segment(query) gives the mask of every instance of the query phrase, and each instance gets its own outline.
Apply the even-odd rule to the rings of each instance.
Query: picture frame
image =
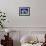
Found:
[[[19,16],[30,16],[30,7],[19,7]]]

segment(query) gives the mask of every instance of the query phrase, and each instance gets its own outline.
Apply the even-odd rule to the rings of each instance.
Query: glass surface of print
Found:
[[[20,7],[19,10],[19,16],[30,16],[30,7]]]

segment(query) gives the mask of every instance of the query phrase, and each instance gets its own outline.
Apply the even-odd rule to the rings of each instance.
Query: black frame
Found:
[[[19,7],[19,16],[30,16],[30,7]],[[25,14],[26,13],[22,14],[22,10],[25,10],[27,13]],[[28,11],[26,11],[26,10],[27,10]]]

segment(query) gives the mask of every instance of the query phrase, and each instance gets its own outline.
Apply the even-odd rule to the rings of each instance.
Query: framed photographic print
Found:
[[[30,7],[19,7],[19,16],[30,16]]]

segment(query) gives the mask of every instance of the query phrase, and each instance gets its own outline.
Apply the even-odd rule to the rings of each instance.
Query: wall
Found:
[[[6,12],[7,17],[8,21],[6,25],[8,27],[46,27],[46,7],[45,3],[46,5],[46,0],[0,0],[0,9],[5,12]],[[30,16],[19,16],[19,7],[21,7],[22,6],[27,6],[32,8],[32,11]]]
[[[9,28],[8,29],[10,28],[13,32],[13,30],[16,31],[20,31],[20,34],[21,32],[20,37],[22,33],[23,36],[23,34],[27,33],[26,34],[29,32],[30,34],[31,31],[46,31],[46,7],[45,3],[46,5],[46,0],[32,0],[32,4],[30,0],[0,0],[0,9],[5,12],[6,12],[8,22],[7,22],[5,26]],[[21,7],[22,6],[27,6],[32,8],[32,11],[30,16],[19,16],[19,7]],[[27,31],[24,33],[23,32],[23,31]],[[17,34],[16,33],[16,35],[17,35]],[[46,32],[45,32],[45,33],[46,33]]]
[[[41,39],[43,39],[44,42],[44,39],[43,38],[44,38],[45,34],[46,31],[17,31],[17,30],[13,30],[11,32],[9,32],[9,35],[13,39],[13,46],[20,46],[21,44],[20,44],[20,41],[23,36],[28,36],[29,35],[29,36],[33,36],[34,37],[35,36],[36,37],[37,36],[37,38],[39,38],[40,41],[42,41]],[[0,43],[1,43],[1,39],[3,39],[4,40],[5,38],[4,38],[4,35],[7,35],[7,33],[5,32],[4,31],[2,32],[2,31],[0,31]],[[38,36],[40,36],[38,37]],[[11,30],[11,29],[10,30]],[[39,38],[40,37],[40,38]]]

